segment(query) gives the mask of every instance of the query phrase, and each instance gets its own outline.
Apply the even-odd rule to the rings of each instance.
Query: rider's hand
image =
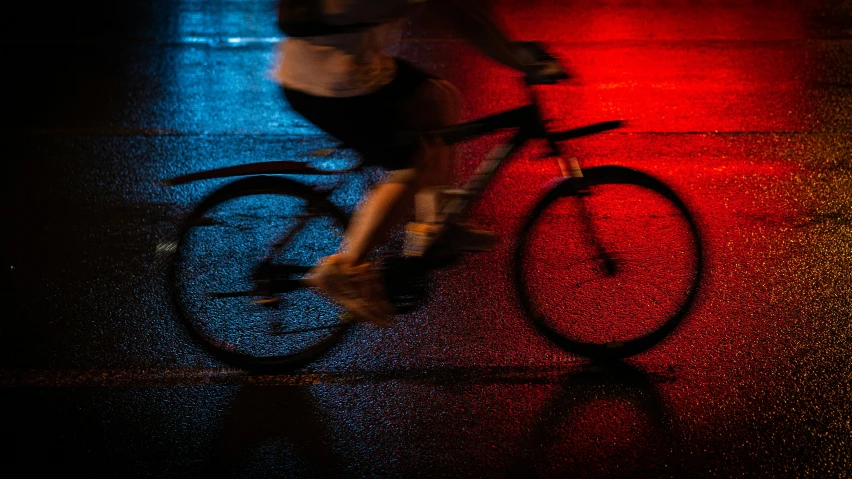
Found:
[[[524,66],[523,71],[527,84],[533,85],[544,84],[552,84],[570,77],[557,59],[551,55],[538,42],[512,42],[516,50],[516,56]]]

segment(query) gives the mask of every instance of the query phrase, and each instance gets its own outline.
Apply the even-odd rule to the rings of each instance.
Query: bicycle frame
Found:
[[[547,141],[550,150],[547,157],[561,157],[558,142],[602,132],[620,127],[623,122],[619,120],[599,123],[560,132],[548,132],[535,98],[532,94],[532,101],[527,105],[507,111],[450,127],[428,132],[427,136],[438,136],[446,144],[453,144],[463,142],[473,138],[506,129],[518,129],[507,143],[495,147],[477,167],[468,179],[459,193],[454,194],[441,213],[444,219],[441,229],[437,231],[423,253],[424,258],[433,253],[434,247],[453,225],[457,224],[467,211],[473,199],[477,197],[489,186],[500,166],[528,141],[535,139],[543,139]],[[574,159],[568,168],[560,161],[560,167],[565,177],[577,181],[577,191],[587,191],[586,186],[582,182],[582,171]],[[603,251],[602,256],[609,256]]]
[[[519,129],[509,143],[496,147],[479,166],[464,189],[480,192],[487,186],[500,164],[525,143],[531,139],[546,138],[550,144],[552,157],[558,155],[557,142],[581,137],[619,128],[623,122],[619,120],[598,123],[560,132],[547,132],[540,116],[537,104],[533,103],[504,112],[449,127],[425,132],[425,136],[439,136],[445,144],[449,145],[466,141],[476,137],[508,129]],[[321,170],[310,166],[308,162],[283,160],[246,164],[214,169],[177,176],[163,181],[163,186],[173,186],[201,180],[263,174],[312,175],[335,175],[355,171],[358,167],[338,170]],[[331,148],[316,156],[321,156],[335,149]],[[415,138],[408,138],[403,141],[415,141]]]
[[[599,133],[621,127],[623,122],[619,120],[598,123],[559,132],[549,132],[541,115],[536,96],[530,91],[531,101],[526,105],[506,111],[448,127],[419,133],[412,133],[398,139],[403,143],[416,142],[420,136],[439,137],[444,144],[449,145],[464,142],[477,137],[505,130],[518,130],[507,143],[494,147],[469,177],[461,190],[457,190],[442,211],[444,222],[422,254],[424,258],[434,251],[433,246],[439,242],[453,225],[457,224],[467,211],[473,199],[477,197],[489,186],[500,166],[528,141],[536,139],[546,139],[550,150],[547,157],[560,157],[559,142]],[[284,160],[254,163],[208,170],[175,177],[164,181],[164,185],[171,186],[207,179],[266,174],[309,175],[335,175],[356,171],[358,167],[336,170],[322,170],[314,168],[306,162]],[[560,160],[559,165],[565,177],[577,182],[577,191],[586,191],[579,166],[573,158],[569,168]],[[335,149],[328,149],[316,157]]]
[[[430,228],[428,243],[415,262],[411,256],[391,258],[391,263],[382,264],[385,273],[396,271],[425,280],[430,270],[452,264],[456,254],[435,254],[453,248],[453,234],[475,198],[488,188],[502,165],[529,141],[539,139],[548,142],[544,158],[557,158],[561,176],[548,183],[548,190],[531,209],[521,227],[515,251],[515,275],[521,305],[542,333],[564,349],[587,357],[614,358],[624,357],[643,351],[666,336],[684,316],[695,297],[702,270],[701,248],[697,228],[687,208],[671,189],[651,176],[628,168],[613,166],[589,168],[587,179],[575,158],[565,158],[560,150],[560,142],[619,128],[624,123],[620,120],[603,122],[563,131],[549,132],[534,91],[529,90],[530,103],[513,109],[452,126],[424,132],[413,132],[396,139],[400,144],[412,144],[424,138],[452,145],[495,132],[512,130],[508,141],[493,148],[466,179],[463,188],[449,191],[439,213],[443,219],[436,231]],[[594,220],[598,205],[588,203],[590,191],[600,185],[605,192],[607,184],[642,188],[657,194],[687,225],[685,241],[695,245],[694,255],[686,250],[685,259],[695,258],[695,275],[685,274],[686,283],[674,285],[686,292],[686,297],[673,303],[674,315],[666,313],[665,324],[629,341],[612,340],[602,343],[577,340],[554,328],[534,305],[529,292],[525,290],[522,266],[526,242],[532,227],[553,204],[566,198],[576,198],[581,228],[578,235],[587,243],[585,265],[599,261],[604,273],[611,276],[622,269],[621,252],[616,245],[611,254],[607,249],[611,246]],[[176,185],[205,179],[252,176],[229,183],[208,196],[192,211],[171,251],[177,253],[188,230],[211,209],[232,199],[255,194],[281,194],[304,199],[307,205],[305,213],[290,216],[297,219],[295,226],[289,227],[271,245],[266,256],[250,270],[253,286],[247,291],[206,291],[207,298],[253,297],[252,303],[271,307],[279,302],[275,295],[308,287],[303,275],[313,266],[292,261],[276,262],[275,258],[290,241],[316,215],[331,218],[339,227],[346,224],[346,213],[328,199],[336,187],[316,186],[310,181],[297,181],[292,175],[337,175],[361,170],[361,166],[335,170],[319,170],[302,161],[272,161],[220,168],[179,176],[166,181],[166,185]],[[266,357],[256,357],[223,347],[218,338],[205,336],[195,326],[186,310],[182,314],[203,342],[227,359],[257,366],[295,363],[314,356],[336,340],[340,333],[296,353]],[[329,329],[341,331],[347,321],[281,332],[285,334]],[[309,156],[330,156],[337,148],[323,149]],[[171,275],[174,283],[178,269],[173,265]],[[392,275],[385,278],[388,284],[396,284]],[[179,304],[178,290],[173,287],[174,296]]]

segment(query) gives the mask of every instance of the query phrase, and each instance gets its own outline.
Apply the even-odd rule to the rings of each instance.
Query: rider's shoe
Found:
[[[475,228],[471,225],[466,223],[447,222],[447,209],[459,209],[458,202],[451,206],[452,202],[469,200],[474,194],[468,189],[449,188],[445,186],[433,186],[420,191],[415,198],[415,220],[406,225],[404,255],[410,257],[421,257],[431,247],[442,228],[447,228],[442,234],[430,255],[449,259],[457,256],[460,251],[491,251],[496,243],[496,236],[491,232]]]
[[[384,290],[384,285],[379,271],[372,263],[366,263],[356,266],[348,266],[341,262],[339,255],[333,255],[322,259],[313,269],[312,267],[304,281],[308,284],[315,287],[355,314],[355,320],[362,320],[380,327],[392,325],[390,317],[397,313],[394,307],[388,300]]]
[[[461,224],[452,240],[453,247],[458,250],[463,251],[489,251],[493,250],[497,238],[496,234],[490,231],[479,229],[475,229],[472,225],[466,224]]]
[[[474,228],[467,224],[447,225],[452,229],[437,247],[449,249],[455,251],[489,251],[493,249],[496,242],[496,235],[492,232]],[[406,231],[404,249],[404,256],[417,257],[422,256],[435,239],[436,235],[443,225],[439,223],[425,223],[411,222],[406,225]]]

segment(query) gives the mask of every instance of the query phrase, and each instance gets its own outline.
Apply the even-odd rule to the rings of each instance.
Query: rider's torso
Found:
[[[421,2],[413,0],[324,0],[324,10],[335,23],[377,23],[377,25],[360,32],[333,35],[283,39],[278,46],[278,59],[272,74],[274,79],[283,86],[316,96],[339,97],[357,96],[373,92],[392,81],[396,73],[394,60],[386,51],[387,47],[399,38],[405,15],[409,13],[411,4]]]

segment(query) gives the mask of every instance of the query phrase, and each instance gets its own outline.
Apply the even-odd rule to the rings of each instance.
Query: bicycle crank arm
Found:
[[[270,280],[263,283],[263,288],[244,291],[222,292],[212,292],[208,294],[211,299],[221,299],[238,297],[267,296],[274,294],[288,293],[300,289],[308,287],[301,279],[280,279],[278,280]]]
[[[319,331],[337,329],[348,326],[348,324],[345,320],[338,323],[305,328],[284,330],[282,329],[273,329],[269,334],[272,336],[286,336],[296,334],[301,334]]]

